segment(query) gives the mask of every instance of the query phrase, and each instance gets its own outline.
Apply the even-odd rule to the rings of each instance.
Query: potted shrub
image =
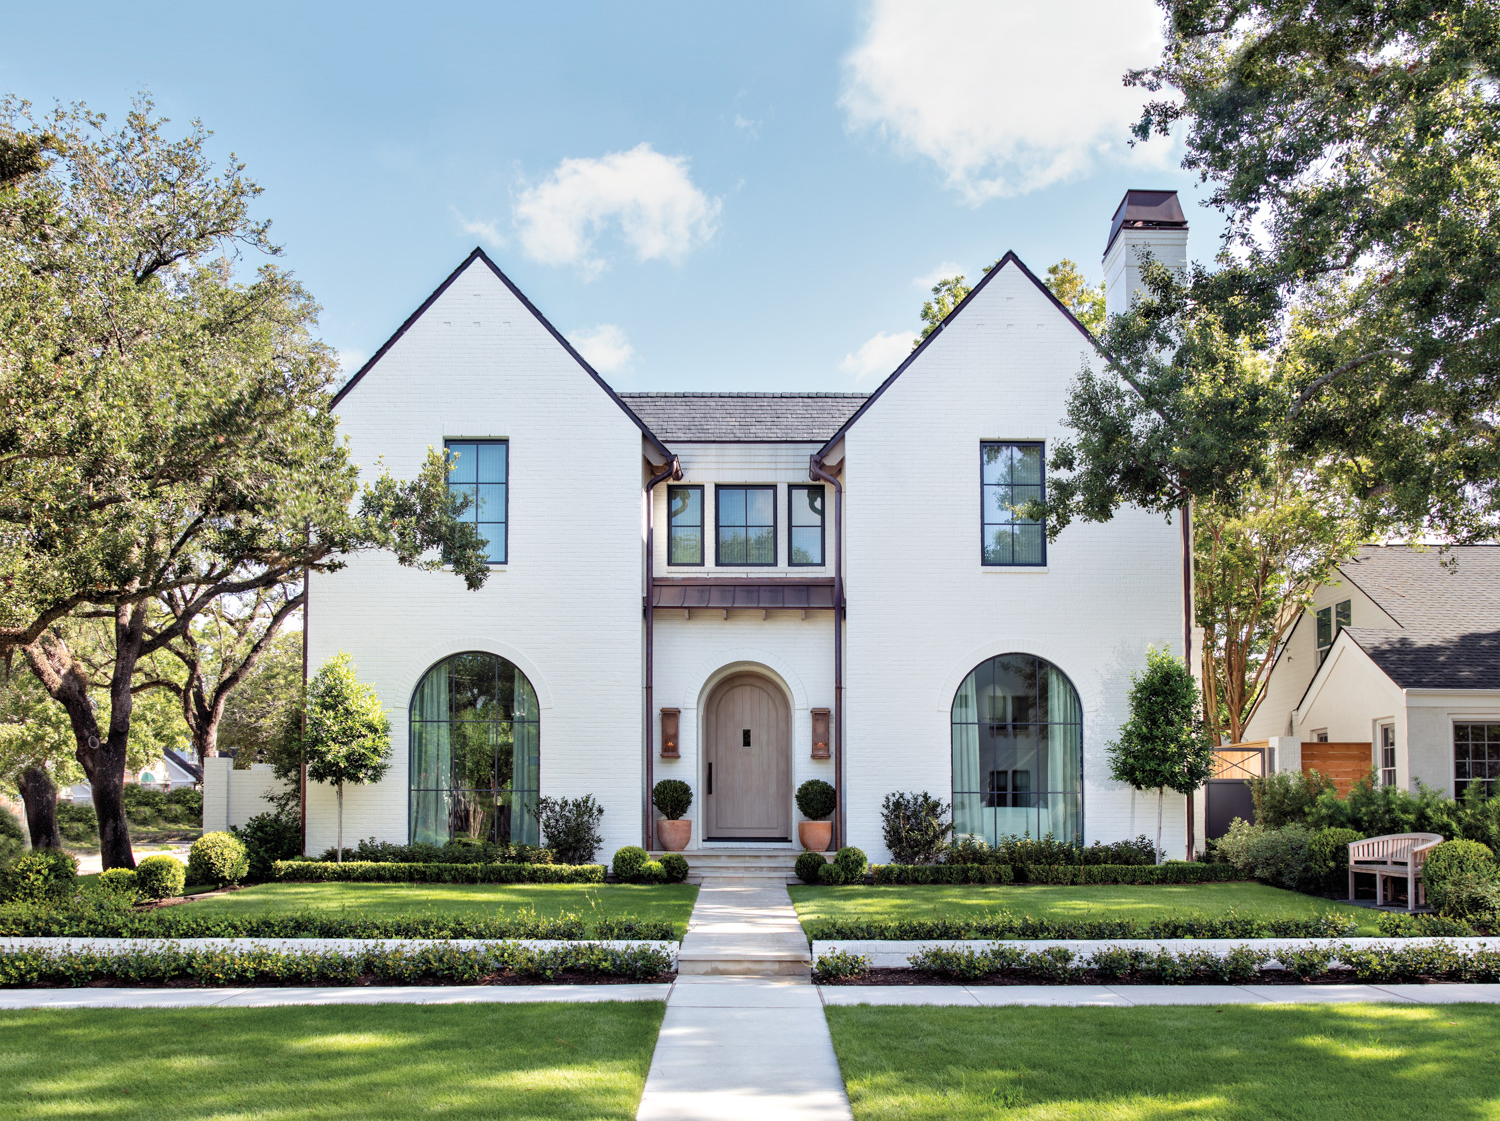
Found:
[[[665,779],[656,783],[653,792],[653,804],[661,815],[656,824],[657,843],[666,851],[682,851],[691,838],[691,820],[684,817],[692,802],[691,788],[681,780]]]
[[[834,788],[824,780],[812,779],[803,783],[797,790],[796,799],[799,810],[809,820],[799,823],[798,830],[799,840],[805,850],[817,852],[827,851],[832,842],[832,822],[828,820],[834,812],[836,805],[836,796]]]

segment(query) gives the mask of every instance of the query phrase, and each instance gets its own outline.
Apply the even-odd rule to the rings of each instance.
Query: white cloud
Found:
[[[1128,126],[1138,119],[1145,92],[1122,86],[1123,71],[1155,62],[1162,43],[1160,11],[1153,0],[1078,0],[1056,5],[1016,0],[952,0],[936,5],[894,0],[875,0],[863,35],[845,59],[841,103],[851,128],[877,130],[902,153],[930,158],[971,206],[995,197],[1021,194],[1087,173],[1101,159],[1157,164],[1172,156],[1172,145],[1156,140],[1130,151]]]
[[[929,290],[941,280],[960,275],[964,275],[964,269],[962,265],[951,261],[943,261],[926,275],[912,278],[912,285],[925,290]]]
[[[568,340],[590,364],[601,374],[617,374],[629,369],[636,354],[622,328],[612,324],[603,324],[593,328],[576,331],[567,336]]]
[[[468,220],[457,210],[453,208],[453,213],[458,219],[463,230],[468,233],[477,236],[485,243],[497,248],[505,246],[506,240],[496,220]]]
[[[662,155],[645,142],[632,149],[599,158],[565,158],[547,178],[522,192],[514,205],[514,217],[524,252],[535,261],[557,265],[576,264],[593,277],[608,267],[605,259],[593,253],[595,238],[608,226],[615,225],[638,259],[679,262],[716,233],[722,200],[709,197],[691,182],[687,157]]]
[[[869,339],[855,351],[848,353],[840,363],[839,369],[860,379],[873,374],[887,374],[894,370],[912,350],[914,336],[909,332],[886,333],[881,331]]]
[[[760,136],[761,128],[761,121],[749,119],[737,113],[734,122],[736,128],[745,132],[752,139],[756,139]]]

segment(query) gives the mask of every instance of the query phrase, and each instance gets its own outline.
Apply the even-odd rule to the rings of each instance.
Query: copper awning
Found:
[[[787,578],[661,578],[653,581],[651,606],[661,608],[762,609],[832,609],[834,605],[834,580],[830,578],[807,579]]]

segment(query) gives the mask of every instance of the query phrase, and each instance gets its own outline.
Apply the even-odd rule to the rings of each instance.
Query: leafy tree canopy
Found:
[[[390,723],[373,688],[359,681],[354,666],[348,655],[340,652],[323,665],[307,685],[306,730],[301,743],[310,780],[338,785],[374,782],[383,777],[389,767]]]
[[[1107,746],[1112,778],[1138,789],[1170,789],[1187,795],[1205,782],[1212,770],[1213,750],[1204,735],[1199,709],[1198,687],[1186,664],[1167,650],[1148,649],[1145,669],[1131,675],[1130,716],[1121,728],[1119,738]]]

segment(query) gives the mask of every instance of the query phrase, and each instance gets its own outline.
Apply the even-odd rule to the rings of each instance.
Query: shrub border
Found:
[[[605,879],[605,867],[599,864],[571,865],[520,863],[487,863],[465,864],[344,861],[340,863],[300,860],[276,861],[272,867],[272,882],[400,882],[423,883],[570,883],[603,884]]]

